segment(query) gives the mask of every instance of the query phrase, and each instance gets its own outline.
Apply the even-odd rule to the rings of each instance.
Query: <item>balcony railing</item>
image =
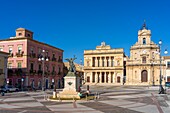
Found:
[[[15,69],[15,73],[16,75],[20,75],[21,77],[22,73],[22,69]]]
[[[34,53],[30,53],[30,57],[32,58],[36,58],[36,54]]]
[[[45,71],[45,75],[50,75],[50,71]]]
[[[30,74],[36,74],[36,70],[31,69],[30,72]]]
[[[26,76],[27,74],[28,73],[26,68],[8,68],[8,76],[13,76],[17,75],[18,76]]]
[[[62,59],[58,59],[58,62],[62,62]]]
[[[53,56],[52,61],[56,61],[56,58],[54,57]]]
[[[56,71],[52,71],[51,75],[56,75]]]
[[[58,75],[61,75],[61,72],[59,70]]]
[[[13,75],[13,70],[12,69],[8,69],[8,75],[11,75],[9,76]]]
[[[43,73],[43,71],[42,70],[38,70],[38,75],[42,75]]]
[[[9,57],[13,57],[13,53],[9,53]]]
[[[24,51],[20,52],[16,52],[16,56],[18,57],[22,57],[24,53]]]

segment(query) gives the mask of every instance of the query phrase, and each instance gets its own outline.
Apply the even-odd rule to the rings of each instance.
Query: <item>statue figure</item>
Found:
[[[77,59],[75,57],[73,58],[68,59],[68,58],[64,60],[67,60],[69,63],[70,68],[69,66],[69,72],[74,72],[75,73],[76,72],[76,68],[74,64],[74,60]]]

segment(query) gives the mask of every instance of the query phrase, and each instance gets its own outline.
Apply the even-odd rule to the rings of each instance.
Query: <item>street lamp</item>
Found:
[[[43,70],[42,77],[42,91],[44,91],[45,90],[44,85],[44,65],[45,61],[46,61],[50,60],[47,58],[49,57],[45,58],[45,50],[42,50],[42,54],[41,52],[42,56],[38,58],[38,61],[42,61],[42,66]]]
[[[24,78],[21,79],[22,83],[22,92],[23,90],[23,85],[24,87],[23,81],[24,83]]]
[[[162,41],[160,39],[159,44],[159,50],[160,64],[160,83],[159,94],[165,94],[165,90],[162,85],[162,62],[161,53],[161,49]],[[164,52],[166,55],[168,52],[166,48]]]

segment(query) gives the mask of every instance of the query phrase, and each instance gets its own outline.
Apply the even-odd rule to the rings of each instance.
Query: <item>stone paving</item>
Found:
[[[6,94],[5,96],[0,96],[0,113],[40,113],[38,112],[45,113],[170,113],[170,95],[168,94],[157,94],[157,88],[156,90],[151,88],[130,88],[124,87],[126,88],[120,88],[120,89],[116,87],[116,89],[109,88],[107,89],[103,89],[103,87],[97,87],[98,90],[95,89],[94,91],[92,87],[92,92],[97,91],[100,93],[99,99],[95,100],[83,101],[59,102],[53,101],[48,101],[44,99],[44,92],[19,92]],[[52,91],[48,93],[52,94]]]

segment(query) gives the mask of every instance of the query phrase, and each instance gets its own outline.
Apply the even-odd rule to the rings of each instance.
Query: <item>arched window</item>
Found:
[[[146,38],[143,38],[143,45],[146,45]]]
[[[148,81],[148,77],[146,69],[145,71],[144,69],[141,73],[141,82],[147,82]]]

